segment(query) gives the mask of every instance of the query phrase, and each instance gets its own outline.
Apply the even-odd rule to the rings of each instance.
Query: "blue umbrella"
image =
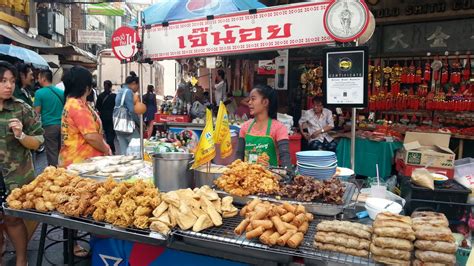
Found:
[[[49,66],[45,59],[42,57],[37,53],[28,49],[13,45],[0,44],[0,54],[1,54],[19,59],[27,63],[31,63],[34,66],[38,68],[48,68]]]
[[[201,17],[205,17],[209,15],[219,15],[245,10],[263,8],[267,7],[265,5],[256,0],[158,0],[157,2],[143,11],[145,24],[153,24]],[[132,22],[132,26],[136,26],[136,21]]]

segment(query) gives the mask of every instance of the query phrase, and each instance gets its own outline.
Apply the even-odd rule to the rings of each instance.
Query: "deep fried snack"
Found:
[[[295,235],[295,231],[289,230],[283,235],[281,236],[280,237],[277,241],[277,244],[280,246],[285,246],[287,242],[294,233]]]
[[[375,261],[389,265],[406,266],[410,266],[410,260],[403,260],[397,259],[381,256],[376,255],[372,255],[373,260]]]
[[[423,240],[416,240],[414,244],[415,247],[420,250],[433,251],[435,251],[445,253],[449,253],[453,254],[457,251],[457,247],[456,243],[452,242],[439,241]]]
[[[451,254],[442,253],[434,251],[428,251],[416,250],[415,253],[416,258],[424,262],[426,262],[441,263],[454,265],[456,263],[456,259],[455,255]]]
[[[258,237],[264,233],[265,229],[262,227],[258,227],[254,229],[253,230],[246,233],[246,238],[249,239],[255,238]]]
[[[238,235],[241,235],[245,230],[250,223],[250,220],[249,219],[245,219],[234,229],[234,233]]]
[[[416,237],[415,238],[415,234],[412,229],[403,228],[391,227],[377,227],[379,228],[374,228],[374,233],[379,236],[396,238],[405,239],[412,241],[414,241]]]
[[[411,254],[411,252],[402,250],[387,248],[381,248],[376,246],[372,243],[370,246],[370,251],[373,255],[386,257],[403,260],[410,260]]]
[[[357,237],[366,239],[370,240],[371,236],[372,228],[366,225],[344,221],[321,221],[317,226],[317,231],[333,232],[342,233]]]
[[[315,240],[320,243],[331,244],[359,250],[363,249],[368,251],[370,246],[370,241],[366,239],[356,237],[341,233],[318,231],[315,236]]]
[[[273,225],[272,221],[268,220],[251,220],[251,223],[253,228],[257,228],[257,227],[261,226],[265,229],[269,229],[273,227]]]
[[[389,237],[383,237],[375,235],[373,235],[372,242],[377,246],[383,248],[388,248],[402,250],[408,251],[412,251],[414,248],[412,241],[404,239]]]
[[[284,235],[286,233],[287,229],[287,228],[283,222],[281,221],[280,217],[276,216],[272,216],[274,217],[271,217],[271,222],[272,220],[273,224],[280,235]]]
[[[269,237],[268,244],[270,246],[276,245],[277,241],[280,237],[281,235],[277,232],[275,232]]]
[[[259,238],[260,242],[261,242],[267,245],[270,245],[270,237],[274,232],[274,230],[272,229],[267,229],[262,235],[261,234]]]
[[[322,250],[333,251],[351,255],[354,256],[364,257],[368,257],[369,253],[369,251],[363,249],[359,250],[360,249],[347,248],[343,246],[336,245],[318,242],[314,240],[313,246],[318,249]]]
[[[299,232],[297,232],[288,239],[287,244],[289,247],[293,248],[297,248],[302,242],[304,238],[304,237],[303,233]]]

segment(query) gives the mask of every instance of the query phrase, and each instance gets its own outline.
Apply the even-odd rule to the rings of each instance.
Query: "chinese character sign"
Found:
[[[261,9],[255,15],[247,12],[241,12],[219,16],[212,20],[202,19],[173,22],[167,26],[155,25],[145,30],[144,39],[144,58],[159,59],[239,53],[290,48],[294,47],[311,46],[333,42],[326,32],[323,26],[323,18],[325,10],[330,1],[317,3],[308,3]]]

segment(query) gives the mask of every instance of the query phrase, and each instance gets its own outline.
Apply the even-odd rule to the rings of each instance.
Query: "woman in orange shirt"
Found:
[[[98,115],[87,103],[86,99],[92,90],[92,74],[86,69],[79,66],[75,66],[68,71],[63,78],[65,89],[66,102],[64,108],[62,119],[61,133],[62,137],[62,145],[59,157],[59,165],[64,168],[73,163],[79,163],[91,157],[107,155],[112,155],[111,149],[105,141],[103,137],[102,123]]]

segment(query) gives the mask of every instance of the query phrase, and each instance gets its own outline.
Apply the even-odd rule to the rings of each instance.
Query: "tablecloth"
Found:
[[[380,177],[386,177],[390,175],[396,151],[404,145],[400,142],[379,142],[366,139],[356,138],[355,157],[355,174],[371,177],[376,177],[376,169],[375,165],[378,164]],[[347,138],[340,138],[338,142],[337,151],[338,166],[343,167],[351,168],[351,160],[350,156],[351,144],[351,140]]]

